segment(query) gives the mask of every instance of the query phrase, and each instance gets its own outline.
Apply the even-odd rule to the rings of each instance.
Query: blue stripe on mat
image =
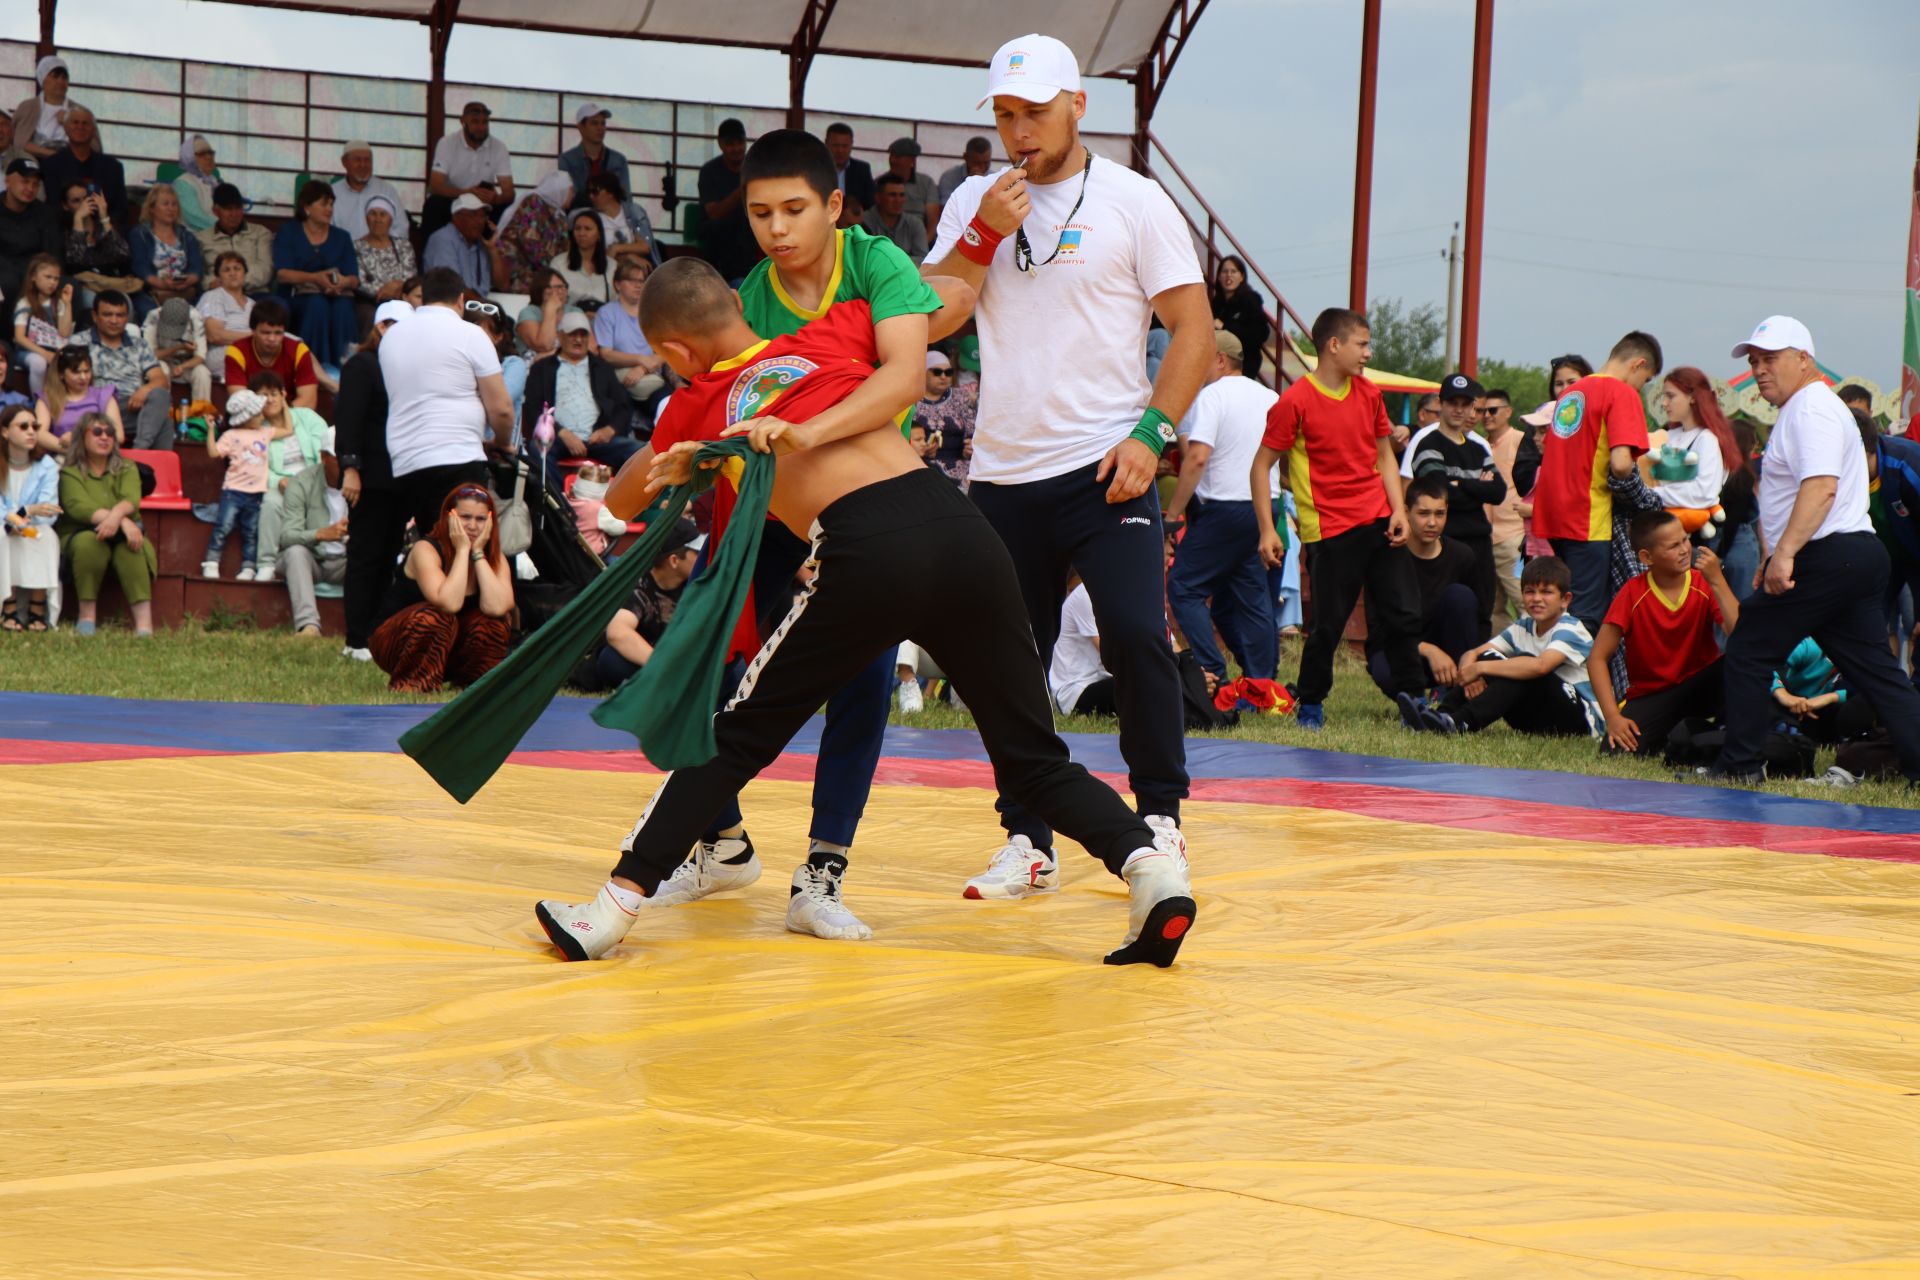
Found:
[[[1294,779],[1404,788],[1415,791],[1654,815],[1893,834],[1920,834],[1920,810],[1880,808],[1745,791],[1553,772],[1430,763],[1214,738],[1187,739],[1188,768],[1193,777],[1217,779]],[[437,709],[431,705],[343,706],[131,700],[59,694],[0,693],[0,737],[61,742],[97,743],[235,752],[395,752],[401,733]],[[520,745],[520,751],[632,751],[631,738],[596,726],[588,716],[595,700],[562,697],[548,709]],[[986,753],[972,731],[888,728],[884,754],[905,759],[985,761]],[[1064,734],[1076,760],[1096,771],[1126,773],[1115,738],[1102,735]],[[802,754],[817,753],[821,721],[817,716],[798,732],[788,750]]]

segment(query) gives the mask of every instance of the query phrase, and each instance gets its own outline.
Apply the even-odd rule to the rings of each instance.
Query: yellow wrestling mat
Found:
[[[1688,850],[1540,840],[1268,805],[1193,803],[1187,817],[1201,917],[1176,969],[1100,965],[1125,928],[1124,886],[1073,850],[1063,893],[1023,904],[967,903],[958,890],[1000,840],[988,792],[879,787],[855,848],[848,900],[878,933],[871,943],[831,943],[784,933],[785,878],[803,845],[808,788],[795,782],[755,783],[745,809],[768,874],[746,893],[647,915],[611,963],[561,964],[532,923],[533,900],[589,894],[656,778],[512,766],[464,810],[398,756],[314,753],[10,767],[0,915],[0,1276],[25,1278],[337,1276],[498,1277],[1365,1277],[1920,1276],[1920,869],[1902,864],[1729,848]]]

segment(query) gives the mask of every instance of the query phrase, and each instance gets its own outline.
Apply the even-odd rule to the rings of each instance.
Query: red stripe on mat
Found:
[[[1783,852],[1920,863],[1920,836],[1708,819],[1689,819],[1362,784],[1278,779],[1194,779],[1190,799],[1202,801],[1329,809],[1392,821],[1413,821],[1445,827],[1603,843],[1687,847],[1745,846]],[[883,757],[874,780],[883,785],[994,789],[991,766],[979,761],[937,761]],[[510,763],[564,769],[636,773],[658,773],[636,752],[543,751],[513,754]],[[783,781],[812,781],[815,756],[784,753],[760,776]],[[1125,776],[1100,772],[1096,776],[1125,792]]]
[[[41,740],[0,738],[0,765],[34,765],[80,763],[155,758],[174,758],[247,754],[229,751],[137,745],[47,741]]]

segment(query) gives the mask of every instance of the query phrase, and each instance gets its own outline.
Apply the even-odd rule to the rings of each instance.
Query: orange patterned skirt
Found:
[[[464,686],[472,684],[506,657],[511,632],[507,619],[485,615],[472,603],[455,616],[422,601],[401,610],[380,624],[367,643],[376,665],[390,675],[390,688],[402,691],[432,692],[447,684]]]

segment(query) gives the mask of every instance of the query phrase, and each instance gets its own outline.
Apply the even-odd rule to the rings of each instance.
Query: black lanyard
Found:
[[[1093,158],[1092,152],[1088,148],[1086,163],[1083,168],[1081,188],[1075,203],[1064,221],[1060,236],[1053,251],[1046,260],[1036,262],[1023,226],[1016,232],[1015,261],[1018,271],[1029,272],[1049,264],[1058,256],[1066,233],[1084,200]]]

